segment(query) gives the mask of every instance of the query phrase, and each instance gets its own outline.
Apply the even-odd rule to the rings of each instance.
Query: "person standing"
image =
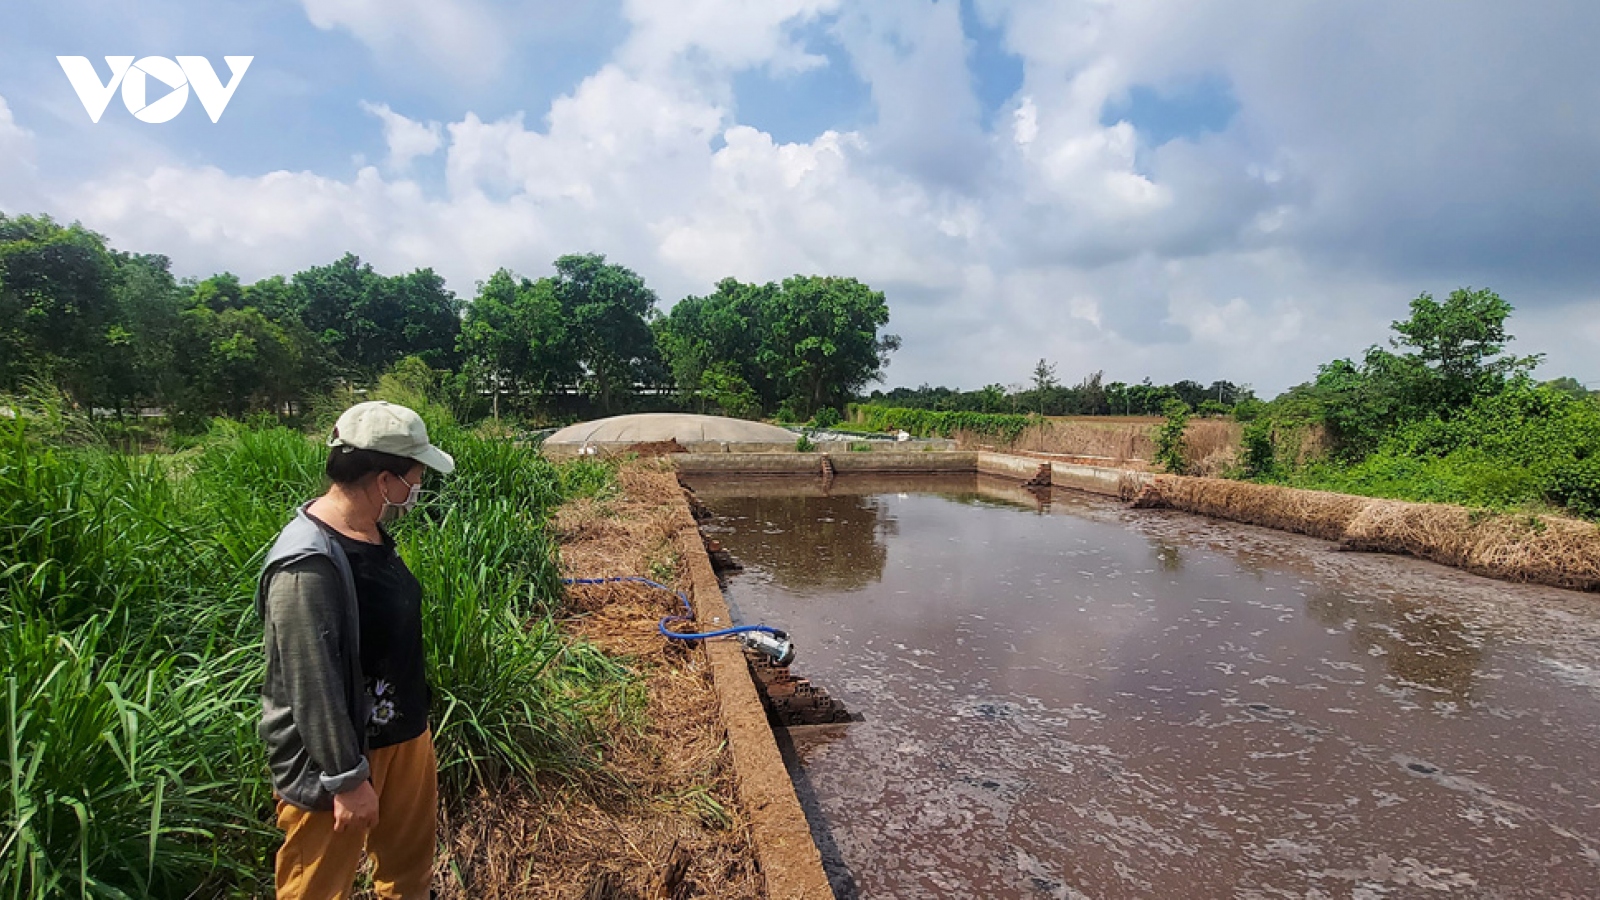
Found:
[[[426,467],[446,475],[454,470],[454,459],[431,444],[421,418],[409,408],[381,401],[356,404],[341,415],[328,442],[327,491],[299,507],[267,553],[255,601],[263,622],[267,665],[259,733],[266,745],[283,843],[274,860],[277,898],[349,898],[363,849],[373,859],[375,891],[384,898],[427,898],[436,843],[437,766],[428,719],[431,692],[426,679],[421,615],[422,587],[400,557],[384,524],[416,506]]]

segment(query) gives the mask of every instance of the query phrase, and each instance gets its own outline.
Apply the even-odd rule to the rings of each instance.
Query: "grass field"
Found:
[[[96,442],[91,431],[50,416],[0,420],[0,707],[4,745],[0,750],[0,897],[252,895],[267,889],[276,842],[263,748],[255,733],[263,659],[253,593],[263,553],[296,504],[320,492],[325,447],[292,429],[220,423],[194,446],[176,453],[128,455]],[[548,515],[565,498],[605,490],[612,474],[601,463],[577,462],[558,469],[530,450],[431,421],[434,441],[457,457],[459,474],[432,485],[438,493],[394,529],[402,554],[424,584],[434,725],[447,800],[515,773],[580,772],[596,765],[609,731],[641,714],[633,677],[608,655],[565,637],[555,621],[561,592]]]

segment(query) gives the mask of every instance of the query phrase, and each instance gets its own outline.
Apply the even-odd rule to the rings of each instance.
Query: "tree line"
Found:
[[[1004,413],[1032,413],[1048,416],[1160,416],[1171,401],[1179,401],[1204,416],[1224,416],[1259,403],[1250,388],[1220,379],[1206,386],[1194,380],[1182,380],[1164,385],[1156,384],[1148,377],[1137,383],[1105,382],[1103,370],[1090,373],[1075,385],[1065,385],[1056,380],[1057,365],[1042,359],[1034,366],[1030,382],[1007,385],[996,383],[968,391],[924,384],[916,388],[898,387],[888,391],[875,390],[865,399],[877,405],[947,412]]]
[[[899,338],[880,333],[890,318],[885,296],[853,278],[797,275],[780,283],[748,284],[726,279],[707,297],[687,297],[663,315],[657,296],[637,273],[598,254],[573,254],[554,261],[554,275],[531,279],[502,268],[480,284],[470,301],[458,297],[432,268],[385,276],[349,253],[331,263],[246,284],[228,272],[201,279],[179,279],[166,256],[117,251],[95,232],[44,217],[0,215],[0,391],[18,391],[34,380],[54,384],[82,407],[122,413],[157,406],[178,422],[262,412],[289,413],[338,383],[365,384],[410,357],[437,371],[440,386],[467,416],[506,411],[541,418],[647,409],[688,408],[734,415],[807,419],[822,407],[840,408],[860,388],[880,376]]]

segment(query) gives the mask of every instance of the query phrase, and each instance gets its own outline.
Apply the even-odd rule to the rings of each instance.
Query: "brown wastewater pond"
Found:
[[[1600,897],[1600,597],[1492,581],[1404,557],[1339,552],[1326,542],[1176,513],[1126,510],[1113,501],[1067,491],[1035,494],[1008,483],[971,476],[868,479],[689,480],[715,517],[705,528],[746,567],[725,582],[736,619],[787,628],[800,650],[794,670],[838,696],[862,721],[778,733],[840,898],[1401,897]]]

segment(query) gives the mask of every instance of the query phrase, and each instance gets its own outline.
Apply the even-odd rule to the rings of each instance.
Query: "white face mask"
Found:
[[[379,522],[389,522],[410,511],[416,506],[419,500],[422,486],[420,481],[416,484],[411,484],[402,476],[397,476],[400,481],[408,486],[409,491],[406,499],[398,504],[389,501],[386,493],[383,508],[380,514]]]

